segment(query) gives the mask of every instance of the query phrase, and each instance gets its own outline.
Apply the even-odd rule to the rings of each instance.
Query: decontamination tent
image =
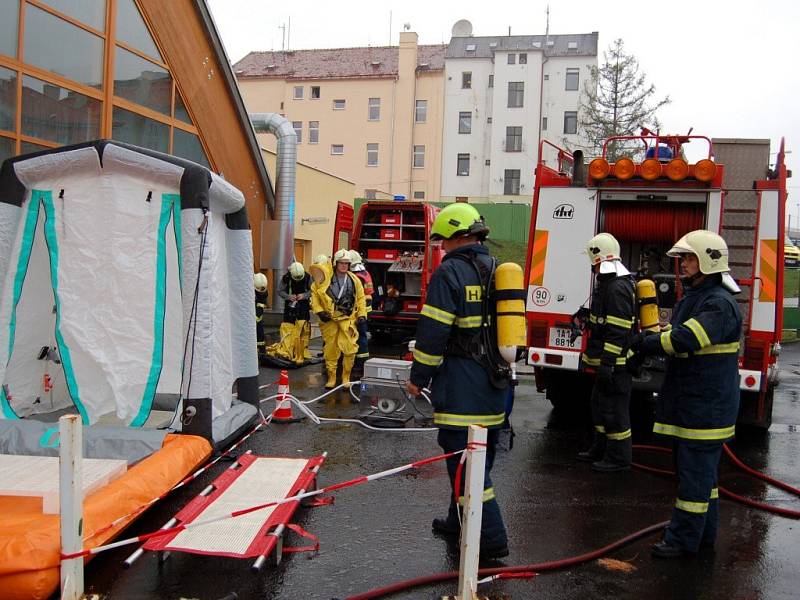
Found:
[[[135,428],[144,425],[158,397],[181,398],[176,413],[185,431],[211,436],[218,442],[244,426],[256,410],[234,400],[234,384],[240,401],[256,404],[258,368],[255,337],[252,241],[241,192],[204,167],[185,160],[112,141],[99,141],[8,159],[0,170],[0,414],[6,420],[45,417],[73,407],[88,426],[108,414],[124,425]]]

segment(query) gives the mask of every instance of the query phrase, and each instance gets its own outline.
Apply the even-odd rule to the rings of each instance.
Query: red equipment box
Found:
[[[397,250],[383,249],[367,249],[367,256],[368,260],[394,260],[397,258],[398,252]]]
[[[390,229],[384,228],[380,230],[380,239],[389,240],[400,240],[400,229]]]
[[[419,300],[405,300],[403,303],[403,312],[419,312],[421,309],[421,304]]]
[[[401,221],[401,218],[399,214],[381,214],[381,224],[390,224],[399,225]]]

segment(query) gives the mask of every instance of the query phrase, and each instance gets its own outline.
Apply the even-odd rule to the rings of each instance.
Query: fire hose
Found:
[[[534,573],[560,570],[597,559],[640,539],[662,531],[670,521],[664,521],[644,528],[594,551],[572,557],[546,562],[523,565],[479,569],[478,576],[488,576],[504,574]],[[366,600],[383,597],[400,591],[458,578],[458,571],[450,571],[420,577],[399,582],[347,597],[346,600]],[[791,518],[800,519],[800,511],[792,510],[774,506],[745,498],[719,485],[720,495],[748,506]],[[723,448],[726,454],[738,468],[755,477],[795,495],[800,497],[800,489],[755,470],[744,464],[724,443]],[[675,475],[672,471],[634,463],[634,467],[645,471],[663,475]],[[672,453],[669,448],[647,445],[635,445],[633,449],[666,453]]]

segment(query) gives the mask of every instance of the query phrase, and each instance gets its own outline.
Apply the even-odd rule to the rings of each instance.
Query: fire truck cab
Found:
[[[701,136],[661,136],[645,132],[642,136],[610,138],[603,147],[603,155],[586,165],[580,152],[573,154],[542,141],[536,175],[526,269],[527,294],[528,364],[535,366],[537,386],[556,407],[568,407],[591,389],[591,378],[582,373],[580,354],[587,342],[574,327],[570,316],[583,306],[588,306],[594,281],[583,244],[598,232],[609,232],[620,241],[623,262],[638,279],[646,278],[655,281],[660,324],[665,325],[682,294],[678,261],[665,255],[674,242],[690,230],[705,229],[717,232],[728,242],[731,274],[743,290],[736,297],[743,316],[743,336],[740,346],[741,423],[767,429],[771,422],[773,390],[776,385],[783,307],[784,221],[787,173],[782,142],[774,169],[769,170],[770,140],[711,139]],[[634,379],[634,390],[639,397],[657,392],[664,377],[664,358],[647,358],[641,376]],[[689,143],[707,148],[701,159],[691,163],[684,158],[683,145]],[[614,146],[636,144],[625,156],[614,152]]]

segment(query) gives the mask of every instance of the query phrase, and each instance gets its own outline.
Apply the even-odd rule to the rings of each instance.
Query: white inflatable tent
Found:
[[[88,426],[109,415],[126,427],[143,427],[158,398],[173,398],[178,403],[173,427],[223,442],[249,424],[256,416],[258,367],[255,334],[252,241],[241,192],[204,167],[185,160],[113,141],[97,141],[9,159],[0,168],[0,417],[5,420],[46,420],[67,410],[76,410]],[[240,401],[233,400],[235,383]]]

